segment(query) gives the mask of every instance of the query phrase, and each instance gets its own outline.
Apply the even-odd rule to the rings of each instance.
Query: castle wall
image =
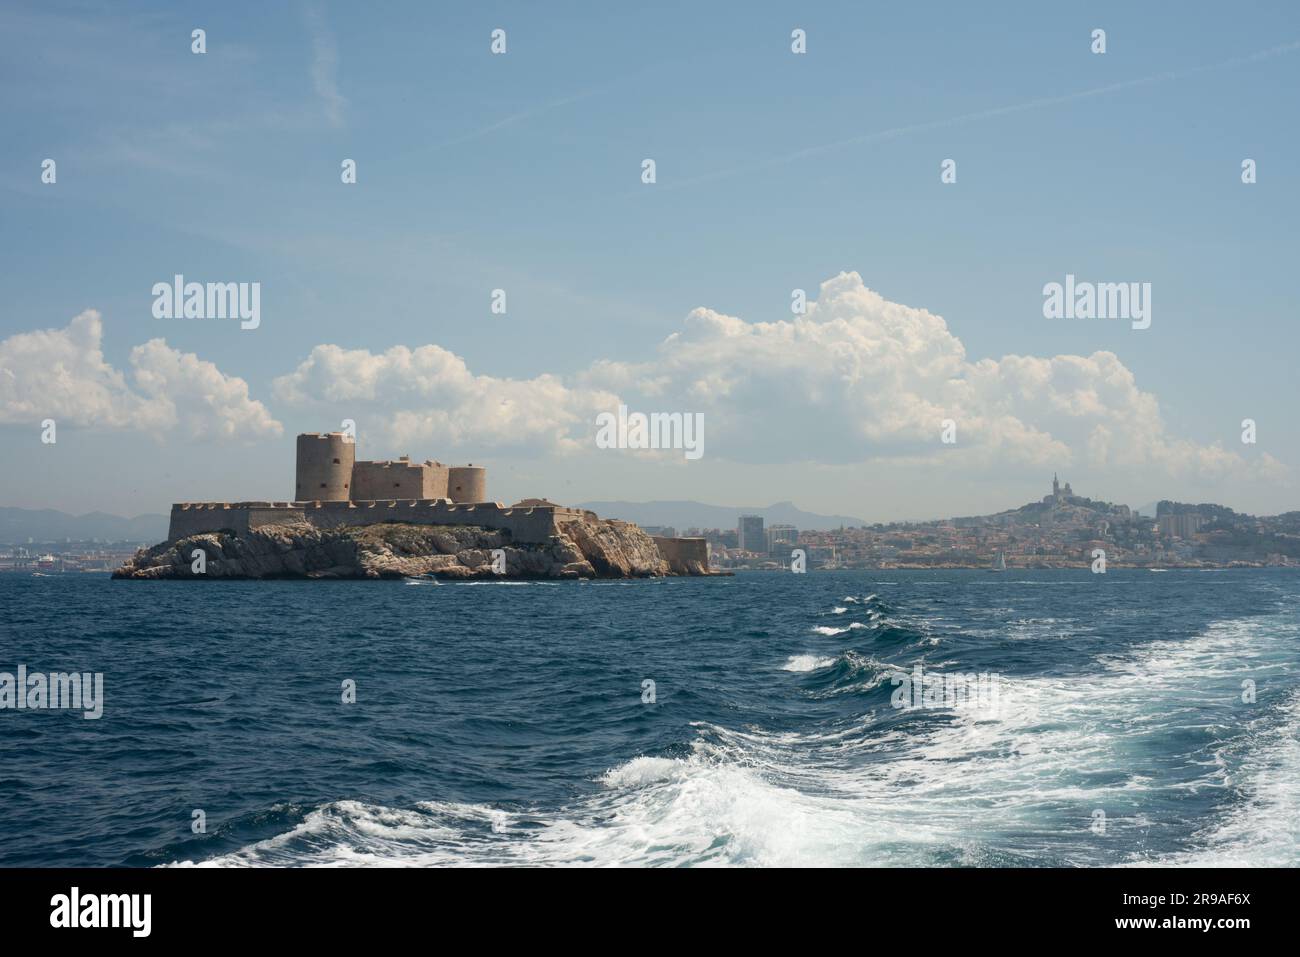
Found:
[[[424,465],[423,485],[421,499],[440,499],[449,497],[449,467],[436,462],[426,461]],[[486,496],[482,499],[486,501]]]
[[[652,536],[661,556],[667,561],[672,571],[677,574],[692,574],[691,565],[696,565],[706,570],[709,566],[708,544],[706,538],[673,538]]]
[[[199,533],[227,530],[240,534],[268,525],[304,521],[321,529],[398,522],[428,525],[472,525],[508,531],[516,543],[543,543],[558,532],[560,522],[585,519],[583,511],[559,507],[508,508],[497,503],[458,504],[443,500],[396,500],[365,502],[225,503],[183,503],[172,506],[169,541]]]
[[[455,503],[473,503],[487,501],[486,484],[486,468],[467,466],[459,467],[452,466],[449,471],[447,496]]]
[[[345,501],[349,500],[355,455],[355,444],[342,432],[323,434],[304,433],[297,436],[295,494],[295,501]]]
[[[293,502],[182,503],[172,505],[168,539],[173,540],[201,533],[229,531],[239,535],[270,525],[304,521],[321,528],[400,522],[430,525],[472,525],[509,532],[514,542],[542,543],[558,533],[559,522],[596,518],[590,513],[554,505],[509,508],[487,500],[485,468],[470,466],[449,467],[436,462],[413,463],[406,459],[385,462],[355,461],[355,443],[343,432],[322,434],[308,433],[297,435],[296,454],[295,498]]]
[[[428,500],[448,497],[448,467],[433,462],[415,463],[400,460],[379,462],[359,461],[354,463],[352,477],[351,500],[356,502],[399,499]]]
[[[214,531],[228,530],[240,535],[248,531],[247,510],[233,507],[226,503],[212,504],[205,503],[198,505],[187,505],[173,504],[171,512],[168,536],[170,541],[196,534]]]
[[[252,529],[268,524],[304,521],[304,510],[290,503],[184,503],[172,505],[169,527],[169,540],[207,532],[230,531],[240,535],[246,534]]]

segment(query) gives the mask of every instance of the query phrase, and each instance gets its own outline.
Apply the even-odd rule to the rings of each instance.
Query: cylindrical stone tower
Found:
[[[305,433],[297,436],[296,483],[295,501],[349,501],[356,445],[342,432],[325,434]]]
[[[450,467],[448,473],[448,495],[454,503],[479,503],[488,501],[486,490],[486,469],[482,467],[454,466]]]

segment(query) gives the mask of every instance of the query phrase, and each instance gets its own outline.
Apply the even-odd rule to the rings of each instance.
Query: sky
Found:
[[[1291,3],[1152,4],[570,3],[8,3],[0,11],[0,505],[127,514],[165,511],[171,502],[291,499],[295,433],[357,425],[358,456],[485,464],[492,499],[544,496],[556,501],[688,499],[742,507],[791,500],[803,509],[883,520],[989,513],[1043,496],[1056,472],[1081,495],[1138,506],[1167,497],[1268,514],[1300,508],[1295,224],[1300,197],[1300,8]],[[596,417],[618,409],[703,416],[703,453],[599,447]],[[154,284],[185,281],[260,284],[260,322],[156,317]],[[1047,318],[1044,287],[1067,277],[1150,288],[1150,327],[1121,318]]]

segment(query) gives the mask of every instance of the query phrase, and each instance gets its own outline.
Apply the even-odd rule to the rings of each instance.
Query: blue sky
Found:
[[[294,433],[357,419],[364,453],[487,463],[494,498],[692,498],[740,506],[793,498],[802,508],[882,519],[992,511],[1039,495],[1056,469],[1082,493],[1137,504],[1168,496],[1269,513],[1298,507],[1295,294],[1300,16],[1293,4],[1064,5],[662,4],[58,4],[14,4],[0,11],[0,238],[0,368],[0,433],[11,450],[2,504],[135,513],[190,499],[288,498]],[[589,422],[612,397],[644,411],[702,411],[708,452],[699,462],[591,447]],[[178,272],[198,281],[260,281],[262,326],[153,318],[150,288]],[[1151,282],[1153,324],[1043,318],[1042,286],[1069,273],[1098,282]],[[803,334],[789,327],[791,289],[817,290],[843,272],[861,279],[836,286]],[[64,349],[89,350],[88,381],[40,409]],[[66,343],[21,337],[65,328],[86,309],[98,312],[98,363],[86,324]],[[1090,358],[1100,351],[1118,362],[989,369],[1006,356]],[[411,374],[387,349],[436,346],[440,360]],[[501,393],[521,411],[503,422],[475,417]],[[763,328],[685,321],[699,307]],[[301,366],[323,344],[344,354],[328,369]],[[956,448],[937,445],[944,410],[959,424]],[[890,303],[943,320],[894,323]],[[39,422],[59,421],[58,443],[41,445]],[[506,29],[508,53],[490,55],[492,29]],[[488,311],[493,288],[508,293],[507,315]],[[793,28],[807,30],[808,54],[790,53]],[[357,160],[358,183],[340,183],[342,159]],[[132,350],[160,337],[166,346],[133,363]],[[206,29],[208,53],[190,53],[192,29]],[[39,182],[44,158],[58,161],[56,185]],[[1257,420],[1258,443],[1242,445],[1240,422]],[[1258,183],[1241,184],[1242,159],[1258,162]],[[957,160],[957,183],[939,183],[943,159]],[[1106,29],[1106,54],[1090,52],[1092,29]],[[645,157],[657,162],[657,183],[639,181]],[[230,393],[237,378],[261,412]]]

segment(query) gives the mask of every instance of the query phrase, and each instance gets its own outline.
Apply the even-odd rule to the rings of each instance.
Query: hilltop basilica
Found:
[[[1054,472],[1052,484],[1052,494],[1043,497],[1043,503],[1049,505],[1058,505],[1067,503],[1075,497],[1069,482],[1067,482],[1062,489],[1057,476]]]

